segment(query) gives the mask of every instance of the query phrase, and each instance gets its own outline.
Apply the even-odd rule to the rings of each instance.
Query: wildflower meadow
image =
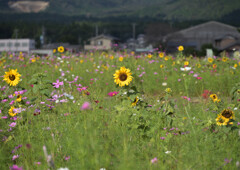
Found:
[[[177,53],[171,55],[161,51],[140,54],[132,52],[120,51],[93,51],[72,53],[61,47],[55,50],[53,56],[39,56],[35,54],[30,55],[23,53],[2,53],[0,57],[1,74],[0,94],[0,170],[40,170],[49,169],[72,170],[86,169],[105,170],[117,169],[121,170],[156,169],[236,169],[240,168],[240,147],[239,143],[240,135],[240,77],[240,58],[229,57],[226,53],[210,58],[184,55],[184,47],[180,46]]]

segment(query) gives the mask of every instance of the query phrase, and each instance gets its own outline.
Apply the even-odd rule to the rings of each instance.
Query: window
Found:
[[[7,45],[8,47],[12,47],[12,43],[10,42],[8,42]]]
[[[28,45],[28,43],[24,42],[22,43],[22,47],[27,47]]]
[[[98,41],[97,44],[98,45],[103,45],[103,42],[102,41]]]
[[[20,45],[21,44],[17,42],[13,45],[16,47],[19,47]]]

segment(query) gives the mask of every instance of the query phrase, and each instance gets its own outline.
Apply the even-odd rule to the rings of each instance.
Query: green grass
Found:
[[[40,58],[33,64],[27,56],[22,62],[16,57],[11,58],[7,55],[2,54],[6,61],[1,60],[1,76],[10,69],[17,69],[22,76],[22,81],[15,87],[9,87],[5,81],[1,81],[1,87],[6,86],[6,90],[0,90],[2,100],[8,98],[7,103],[0,102],[1,116],[8,116],[8,119],[0,119],[0,147],[0,169],[7,169],[15,164],[27,170],[36,169],[49,169],[42,147],[46,146],[48,154],[52,156],[52,161],[55,167],[50,169],[57,169],[61,167],[67,167],[71,169],[98,169],[102,168],[109,169],[237,169],[236,164],[239,160],[239,112],[239,102],[230,100],[230,91],[238,82],[239,66],[235,69],[230,68],[239,61],[231,59],[222,63],[221,58],[213,60],[217,65],[216,73],[212,67],[212,63],[203,59],[191,58],[173,58],[166,61],[155,54],[151,59],[141,54],[141,58],[135,59],[131,54],[121,53],[124,58],[123,62],[118,61],[119,53],[103,53],[97,52],[82,54],[76,56],[66,53],[69,58],[63,58],[62,62],[55,57]],[[35,73],[45,73],[48,80],[53,83],[58,79],[65,84],[56,89],[50,84],[44,84],[52,97],[54,92],[59,95],[64,93],[71,94],[75,99],[70,99],[63,96],[59,99],[68,99],[66,103],[52,103],[54,108],[50,109],[45,105],[50,103],[49,98],[42,94],[40,88],[34,93],[30,81]],[[135,92],[128,97],[120,96],[130,89],[123,87],[119,87],[114,84],[113,75],[122,65],[131,70],[133,80],[129,86],[135,86],[139,93]],[[12,99],[7,97],[16,90],[24,87],[27,91],[22,97],[28,97],[20,102],[13,105],[27,109],[18,114],[20,120],[10,120],[8,115],[9,103]],[[220,112],[227,108],[233,110],[236,118],[234,124],[228,127],[216,125],[215,119]],[[214,104],[211,98],[202,99],[203,90],[208,90],[217,95],[222,101]],[[192,73],[188,71],[184,72],[180,70],[185,60],[189,61]],[[78,91],[76,85],[88,86],[87,90],[90,96]],[[136,95],[142,99],[135,108],[130,106]],[[81,110],[81,106],[86,101],[91,104],[91,110]],[[106,94],[112,91],[119,91],[118,95],[110,97]],[[17,122],[16,126],[12,128],[12,131],[8,131],[10,122]],[[172,108],[174,117],[164,115]],[[78,80],[70,85],[66,82],[71,81],[78,75]],[[168,86],[172,91],[171,95],[164,92]],[[36,107],[41,110],[39,115],[34,116]],[[157,163],[151,163],[151,159],[157,157]],[[13,161],[12,156],[18,154],[19,158]],[[193,74],[198,74],[202,79],[196,79]],[[13,153],[14,148],[19,145],[23,145]],[[182,96],[190,97],[191,101],[185,100]],[[60,68],[66,75],[61,76]],[[200,68],[196,67],[197,62],[201,64]],[[164,64],[165,68],[160,68],[160,64]],[[150,59],[156,62],[149,63]],[[225,159],[231,160],[228,164]],[[146,74],[139,77],[142,72]],[[71,159],[65,160],[69,155]],[[30,101],[35,97],[36,101]],[[172,102],[174,106],[168,105]],[[3,141],[4,137],[9,139]],[[164,81],[167,85],[163,86]],[[30,104],[25,103],[29,100]],[[110,59],[112,54],[114,58]],[[170,119],[172,123],[168,124]],[[161,137],[165,137],[164,141]]]

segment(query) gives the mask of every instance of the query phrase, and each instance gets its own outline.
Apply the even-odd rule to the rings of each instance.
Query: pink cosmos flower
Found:
[[[60,83],[58,79],[57,78],[56,83],[53,83],[54,86],[53,87],[58,88],[60,88],[58,87],[63,85],[63,81],[61,82]]]
[[[118,94],[120,92],[113,91],[115,92],[110,92],[109,91],[108,96],[112,97]]]
[[[16,126],[16,122],[12,122],[9,126],[11,127],[15,127]]]
[[[8,104],[13,105],[15,101],[13,100]]]
[[[151,162],[152,164],[157,162],[158,161],[157,157],[156,157],[152,159]]]
[[[18,165],[12,165],[14,166],[10,167],[10,170],[23,170],[23,168],[21,167],[16,166]]]
[[[84,102],[82,106],[81,105],[81,110],[86,110],[90,109],[90,103],[88,102]]]
[[[20,155],[14,155],[12,158],[12,160],[14,160],[20,157],[18,156]]]
[[[70,158],[70,156],[67,156],[64,158],[67,162]]]

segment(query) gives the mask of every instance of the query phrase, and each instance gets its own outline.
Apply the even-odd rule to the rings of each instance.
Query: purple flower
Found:
[[[12,160],[14,160],[20,157],[18,156],[20,155],[14,155],[12,158]]]
[[[16,122],[12,122],[9,126],[11,127],[15,127],[16,126]]]
[[[161,140],[165,140],[165,137],[160,137]]]
[[[23,168],[21,167],[16,166],[18,165],[12,165],[14,166],[10,167],[10,170],[23,170]]]
[[[53,87],[58,88],[60,88],[58,87],[63,85],[63,81],[61,82],[60,83],[58,78],[56,81],[56,83],[53,83]]]
[[[232,157],[230,160],[226,158],[225,158],[224,162],[225,161],[224,165],[225,165],[231,162],[232,161]]]
[[[81,110],[86,110],[90,109],[90,103],[88,102],[84,102],[82,106],[81,105]]]
[[[7,102],[7,99],[4,99],[0,102],[4,103]]]
[[[152,164],[157,162],[158,161],[157,157],[156,157],[152,159],[151,162]]]
[[[116,95],[120,92],[113,91],[115,92],[109,92],[108,95],[109,96],[111,97]]]
[[[70,158],[70,156],[67,156],[64,158],[67,162]]]

